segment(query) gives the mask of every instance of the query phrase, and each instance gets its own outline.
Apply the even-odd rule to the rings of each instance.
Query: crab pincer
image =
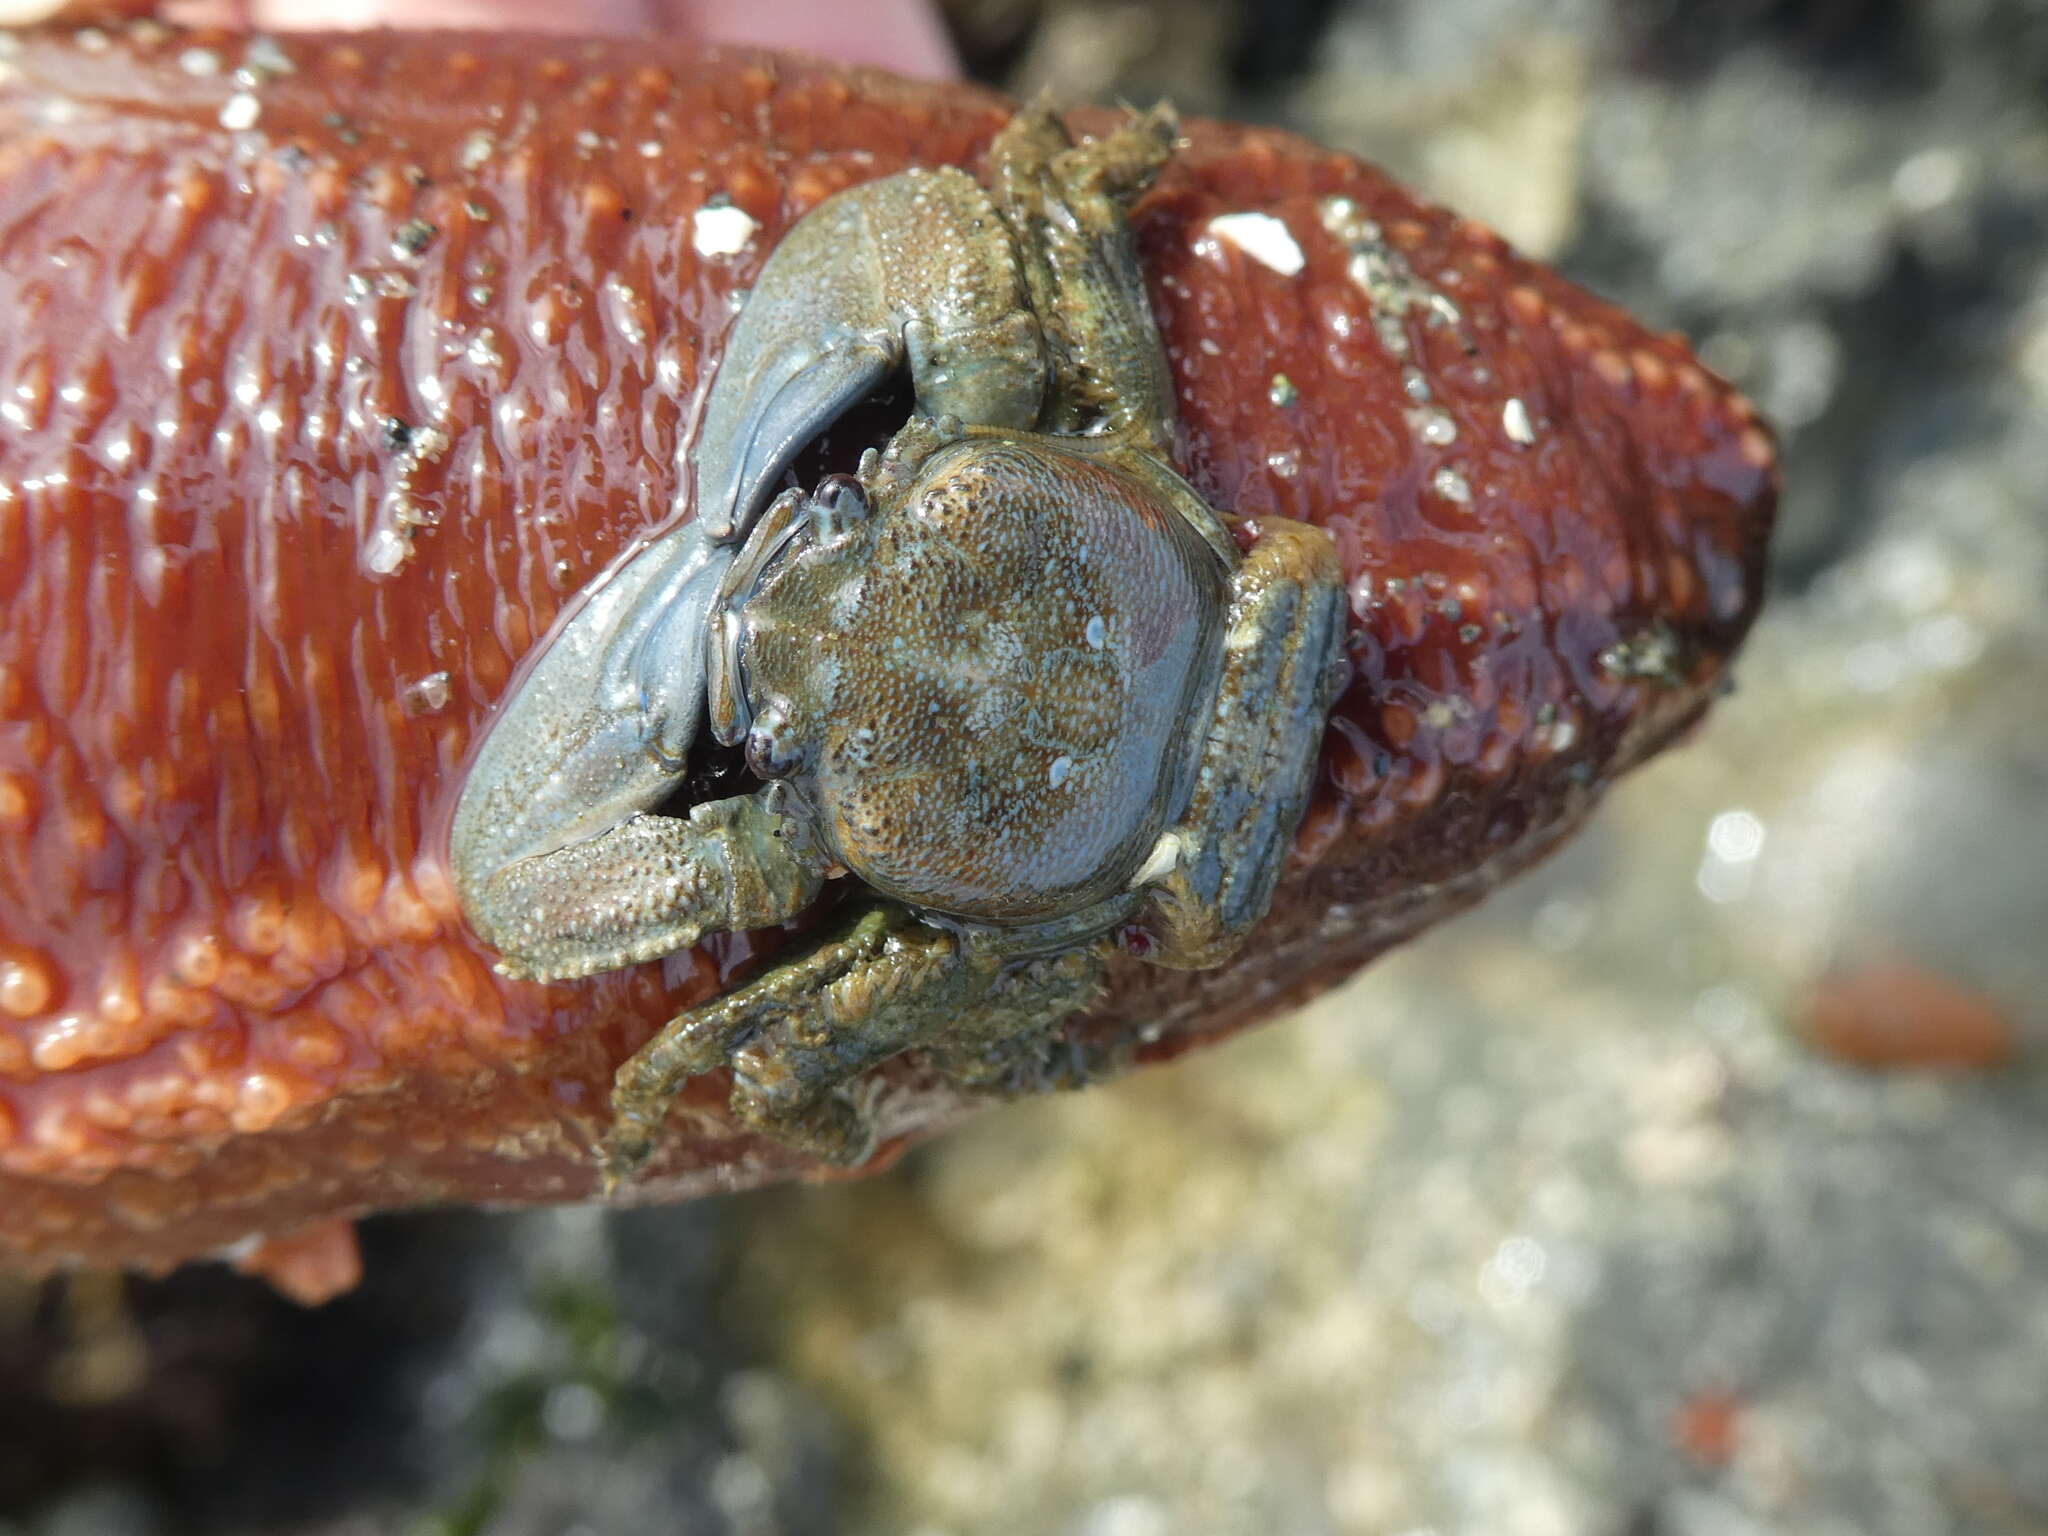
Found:
[[[842,413],[906,365],[922,412],[992,425],[1029,429],[1037,420],[1046,384],[1042,341],[1010,243],[986,191],[964,171],[946,167],[912,170],[837,193],[797,222],[747,295],[720,366],[695,455],[695,517],[719,540],[743,535],[799,452]]]

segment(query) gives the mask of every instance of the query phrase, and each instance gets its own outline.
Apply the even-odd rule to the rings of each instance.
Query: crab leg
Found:
[[[1132,886],[1151,889],[1150,906],[1139,915],[1158,941],[1150,959],[1171,968],[1199,968],[1220,964],[1234,953],[1265,913],[1313,781],[1324,718],[1343,681],[1344,606],[1341,567],[1332,541],[1321,529],[1282,518],[1261,519],[1260,538],[1234,576],[1223,667],[1190,800],[1178,824],[1165,832]]]
[[[638,963],[691,946],[705,932],[770,927],[802,912],[819,894],[827,867],[802,832],[802,822],[785,814],[786,791],[772,785],[754,795],[699,804],[685,817],[637,814],[599,837],[503,867],[483,880],[473,905],[487,938],[508,957],[498,968],[506,975],[543,979],[579,977]]]
[[[730,1063],[735,1074],[731,1105],[743,1125],[796,1143],[827,1161],[855,1165],[872,1154],[876,1130],[845,1090],[869,1068],[920,1044],[933,1048],[947,1074],[986,1091],[1031,1091],[1085,1080],[1113,1059],[1113,1053],[1053,1047],[1060,1025],[1098,995],[1104,967],[1101,945],[1063,948],[1061,942],[1092,931],[1104,914],[1126,911],[1131,898],[1120,896],[1095,912],[1021,930],[955,932],[928,925],[894,902],[862,906],[829,938],[736,991],[678,1016],[617,1071],[612,1098],[615,1125],[605,1147],[606,1181],[613,1187],[643,1165],[663,1116],[684,1081]]]
[[[679,1015],[617,1071],[612,1096],[614,1124],[605,1149],[606,1183],[612,1187],[637,1169],[651,1150],[655,1133],[677,1090],[690,1078],[723,1066],[739,1042],[749,1035],[806,1014],[815,994],[834,1001],[846,992],[849,978],[870,976],[881,957],[894,951],[909,962],[893,972],[901,984],[926,983],[956,970],[957,946],[952,936],[921,925],[901,908],[879,904],[863,909],[836,937],[814,947],[796,963],[778,966],[741,990]],[[829,1001],[825,1019],[813,1031],[822,1043],[831,1037]]]
[[[1148,450],[1161,451],[1170,439],[1174,408],[1172,381],[1130,237],[1129,211],[1169,157],[1178,132],[1178,119],[1167,105],[1136,115],[1112,133],[1076,145],[1044,99],[1016,113],[990,147],[995,204],[1017,240],[1031,303],[1045,329],[1056,373],[1049,393],[1058,410],[1040,425],[1048,432],[1075,433],[1106,427],[1111,434],[1137,436]]]

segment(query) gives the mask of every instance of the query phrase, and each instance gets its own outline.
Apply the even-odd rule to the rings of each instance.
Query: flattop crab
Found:
[[[992,193],[959,169],[911,170],[834,195],[801,221],[768,261],[736,327],[696,453],[698,515],[651,543],[594,593],[510,696],[472,765],[451,829],[452,869],[471,924],[503,953],[507,973],[547,979],[589,975],[689,947],[706,931],[767,927],[802,914],[833,875],[853,874],[866,889],[806,951],[674,1021],[619,1069],[606,1171],[616,1181],[638,1168],[680,1083],[730,1062],[737,1119],[836,1163],[867,1161],[876,1135],[849,1088],[872,1065],[914,1047],[951,1083],[1008,1092],[1088,1075],[1058,1027],[1096,994],[1111,933],[1135,923],[1154,963],[1195,968],[1225,961],[1263,915],[1310,788],[1324,717],[1342,682],[1343,578],[1328,534],[1282,518],[1263,519],[1248,550],[1166,460],[1175,415],[1165,358],[1136,267],[1125,212],[1170,153],[1177,124],[1162,108],[1076,146],[1045,105],[1020,111],[990,145]],[[767,497],[806,441],[905,363],[917,412],[856,474]],[[681,784],[705,713],[713,736],[744,748],[761,789],[659,814]]]

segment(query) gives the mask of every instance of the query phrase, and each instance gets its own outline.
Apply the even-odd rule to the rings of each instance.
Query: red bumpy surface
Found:
[[[678,44],[487,37],[246,38],[140,29],[0,41],[0,1258],[156,1265],[383,1206],[586,1197],[612,1069],[676,1009],[708,997],[767,948],[743,941],[573,985],[508,983],[462,925],[437,842],[465,753],[520,660],[578,589],[678,506],[681,464],[740,289],[793,220],[834,190],[918,163],[974,164],[1008,107],[986,92]],[[1356,161],[1272,132],[1197,123],[1135,221],[1180,392],[1183,470],[1219,507],[1313,520],[1334,534],[1351,580],[1353,675],[1328,731],[1321,782],[1267,928],[1232,967],[1189,976],[1121,957],[1089,1030],[1145,1026],[1152,1056],[1276,1013],[1486,890],[1568,833],[1610,778],[1671,739],[1705,708],[1755,608],[1774,493],[1771,441],[1749,408],[1688,353]],[[716,1079],[680,1109],[648,1190],[674,1194],[804,1171],[800,1159],[732,1132]],[[893,1069],[889,1123],[906,1133],[959,1112],[910,1062]],[[756,225],[744,250],[720,253],[737,220],[697,214],[727,203]]]

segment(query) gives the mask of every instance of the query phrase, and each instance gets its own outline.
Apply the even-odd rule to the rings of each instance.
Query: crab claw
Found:
[[[712,602],[736,551],[714,543],[695,524],[685,524],[648,543],[610,574],[535,653],[537,659],[512,683],[480,746],[456,808],[452,839],[458,884],[470,884],[498,866],[598,836],[630,815],[659,803],[679,782],[703,712],[706,628]]]
[[[735,324],[707,402],[703,431],[695,449],[697,521],[721,542],[743,536],[801,450],[837,417],[907,364],[921,413],[956,415],[968,423],[1029,430],[1038,420],[1048,378],[1043,336],[1030,304],[1013,241],[983,188],[961,170],[911,170],[834,195],[796,223],[763,265]]]

